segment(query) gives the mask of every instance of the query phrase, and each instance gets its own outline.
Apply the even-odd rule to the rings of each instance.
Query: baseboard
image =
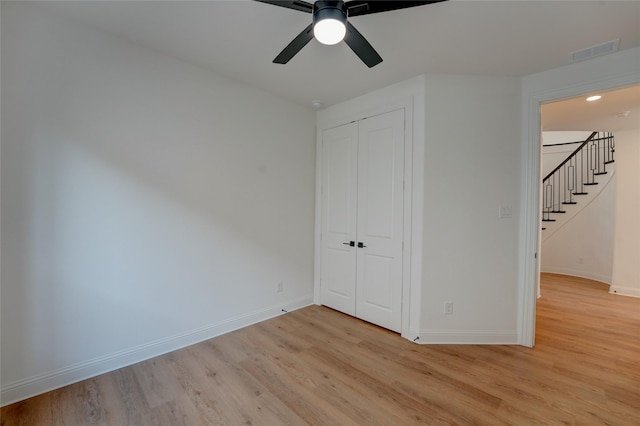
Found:
[[[6,405],[111,371],[204,341],[223,334],[278,316],[284,313],[308,306],[313,303],[313,296],[309,295],[286,303],[273,306],[251,313],[239,316],[214,324],[118,352],[107,355],[7,384],[0,389],[0,406]]]
[[[617,286],[611,285],[610,288],[609,293],[619,295],[625,296],[636,297],[640,298],[640,289],[627,287]]]
[[[591,273],[579,270],[574,270],[569,268],[557,267],[541,267],[541,273],[549,273],[563,275],[573,276],[592,280],[601,282],[606,284],[611,285],[611,277],[602,275],[595,273]]]
[[[513,345],[518,344],[518,336],[516,331],[477,331],[470,330],[466,331],[422,331],[419,338],[415,343],[426,344],[476,344],[499,345]]]

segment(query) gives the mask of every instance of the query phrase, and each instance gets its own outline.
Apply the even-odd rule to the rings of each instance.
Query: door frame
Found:
[[[541,237],[540,232],[540,209],[542,193],[541,176],[541,104],[550,102],[578,97],[592,92],[613,90],[640,84],[640,73],[637,69],[638,57],[640,57],[640,49],[632,49],[609,55],[524,77],[522,87],[522,189],[521,193],[522,219],[520,230],[520,239],[521,243],[519,261],[520,278],[518,331],[518,343],[533,348],[535,341],[536,306],[539,284],[540,258]]]
[[[415,78],[399,85],[393,86],[318,112],[316,123],[316,193],[314,295],[314,303],[319,305],[321,301],[320,288],[321,253],[322,193],[322,132],[328,129],[362,119],[404,108],[405,122],[405,150],[404,179],[405,185],[403,201],[403,241],[404,245],[402,265],[402,315],[401,336],[413,341],[419,335],[420,323],[422,244],[424,153],[424,100],[423,96],[424,78]]]

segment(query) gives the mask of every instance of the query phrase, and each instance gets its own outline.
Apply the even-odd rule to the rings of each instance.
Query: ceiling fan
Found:
[[[255,0],[261,2],[313,14],[312,23],[293,39],[272,62],[280,64],[286,64],[314,37],[321,43],[331,45],[336,44],[343,40],[366,65],[370,68],[382,62],[382,58],[356,28],[348,21],[349,17],[371,14],[441,2],[445,0],[409,1],[398,0],[394,1],[358,0],[345,1],[341,0],[335,1],[317,0],[313,4],[299,0],[287,1]]]

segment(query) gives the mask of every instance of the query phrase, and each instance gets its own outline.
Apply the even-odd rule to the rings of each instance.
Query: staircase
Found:
[[[608,132],[593,132],[587,139],[543,179],[542,212],[543,231],[555,222],[570,209],[575,208],[571,206],[578,204],[578,200],[589,194],[589,189],[599,184],[597,177],[608,174],[607,165],[614,163],[615,143],[613,134]]]

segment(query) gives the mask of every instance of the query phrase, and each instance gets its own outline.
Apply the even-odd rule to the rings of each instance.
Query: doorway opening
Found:
[[[590,279],[610,285],[610,293],[617,293],[615,282],[628,267],[625,254],[629,249],[623,241],[629,225],[625,217],[628,203],[637,204],[640,191],[626,191],[627,187],[633,186],[638,177],[638,173],[629,171],[630,161],[636,161],[634,168],[640,167],[640,158],[633,160],[633,152],[639,151],[640,137],[640,84],[606,91],[590,92],[568,99],[540,103],[540,119],[541,143],[540,154],[541,176],[538,185],[541,201],[541,209],[545,209],[544,192],[548,188],[541,182],[554,167],[554,163],[559,163],[574,152],[573,142],[578,142],[593,131],[611,132],[614,139],[621,139],[617,148],[615,143],[609,147],[615,154],[616,162],[622,154],[623,172],[619,173],[614,162],[594,180],[588,190],[592,195],[585,194],[582,208],[575,205],[565,206],[561,204],[576,204],[558,202],[558,207],[553,207],[558,213],[551,222],[542,222],[538,235],[537,268],[536,274],[537,296],[541,297],[540,274],[551,273]],[[597,93],[602,97],[590,103],[586,98]],[[581,202],[582,193],[571,188],[577,194],[577,205]]]

